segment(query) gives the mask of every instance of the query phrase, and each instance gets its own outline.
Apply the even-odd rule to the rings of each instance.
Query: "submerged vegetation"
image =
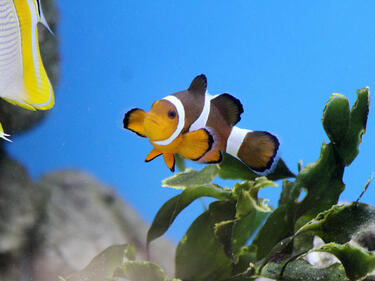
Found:
[[[359,153],[359,146],[366,128],[370,99],[369,88],[364,88],[357,91],[357,100],[350,110],[347,98],[342,95],[333,95],[325,106],[322,120],[323,126],[330,140],[329,144],[323,143],[319,159],[315,162],[299,168],[298,175],[293,175],[281,159],[273,174],[268,177],[258,177],[231,156],[226,155],[223,162],[217,165],[209,165],[199,171],[185,168],[183,161],[178,163],[181,172],[163,181],[163,186],[180,189],[181,193],[167,201],[159,210],[148,232],[147,243],[149,244],[167,231],[179,213],[195,200],[202,197],[211,197],[215,199],[209,206],[191,225],[177,247],[175,255],[175,280],[192,281],[235,281],[254,280],[258,277],[265,277],[280,280],[362,280],[375,270],[375,254],[353,242],[363,233],[375,227],[375,207],[357,201],[344,205],[337,205],[340,194],[346,189],[342,179],[345,167],[349,166]],[[135,261],[135,248],[131,245],[117,245],[108,248],[93,259],[91,263],[80,272],[61,280],[119,280],[123,278],[134,281],[164,281],[168,279],[159,265],[146,261]],[[259,189],[276,185],[273,180],[283,179],[282,190],[277,208],[273,209],[267,205],[267,200],[258,197]],[[329,265],[317,267],[308,262],[306,255],[313,252],[324,252],[334,255],[338,261]],[[231,188],[221,187],[211,182],[217,177],[241,180]],[[314,236],[320,237],[324,242],[322,246],[314,247]],[[302,192],[307,194],[300,200]],[[295,177],[294,182],[286,179]]]

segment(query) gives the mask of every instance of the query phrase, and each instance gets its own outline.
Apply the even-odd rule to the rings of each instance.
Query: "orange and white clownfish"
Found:
[[[175,93],[155,102],[148,113],[141,109],[135,108],[126,113],[123,122],[124,128],[132,131],[143,137],[148,137],[154,148],[147,156],[145,160],[147,162],[162,154],[169,169],[173,172],[175,163],[174,154],[178,154],[184,158],[203,163],[219,163],[222,159],[222,152],[228,153],[240,160],[258,175],[266,175],[271,172],[278,160],[279,142],[276,136],[264,131],[253,131],[239,128],[235,126],[243,112],[243,107],[239,100],[227,93],[213,96],[207,93],[207,78],[203,74],[195,77],[188,89]]]
[[[46,110],[52,108],[54,104],[54,100],[53,89],[45,71],[41,58],[39,49],[37,25],[39,21],[44,24],[51,33],[42,11],[40,0],[0,0],[0,97],[11,103],[30,110]],[[10,135],[5,134],[0,123],[0,138],[6,139]]]

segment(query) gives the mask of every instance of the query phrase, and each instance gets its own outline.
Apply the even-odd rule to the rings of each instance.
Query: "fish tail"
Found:
[[[247,165],[252,171],[259,175],[266,175],[272,172],[277,162],[280,144],[278,138],[267,131],[254,131],[233,127],[227,141],[226,152],[237,158]]]

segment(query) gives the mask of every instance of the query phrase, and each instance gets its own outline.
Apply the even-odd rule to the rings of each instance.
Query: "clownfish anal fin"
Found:
[[[174,172],[175,168],[175,161],[174,154],[172,153],[163,153],[164,160],[168,168],[173,172]]]
[[[160,152],[154,148],[154,149],[150,151],[146,157],[145,162],[149,162],[151,161],[162,154],[162,152]]]
[[[198,160],[209,151],[212,147],[214,140],[212,136],[209,131],[203,128],[198,130],[186,133],[182,135],[183,139],[181,144],[178,149],[177,153],[183,157],[194,161]]]
[[[203,74],[196,76],[191,83],[188,89],[190,92],[203,95],[206,93],[207,85],[207,79],[205,75]]]
[[[146,114],[143,110],[138,108],[134,108],[127,112],[124,117],[123,124],[124,128],[134,132],[140,136],[142,137],[146,137],[146,136],[143,124],[144,124],[144,121]]]
[[[228,125],[233,126],[240,121],[241,117],[240,116],[243,112],[243,108],[241,103],[238,99],[227,93],[224,93],[212,99],[211,103],[219,110],[226,121],[227,121]]]

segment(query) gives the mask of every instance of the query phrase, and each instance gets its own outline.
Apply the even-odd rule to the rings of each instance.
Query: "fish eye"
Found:
[[[176,116],[176,111],[172,110],[169,110],[168,112],[168,116],[170,119],[174,119]]]

